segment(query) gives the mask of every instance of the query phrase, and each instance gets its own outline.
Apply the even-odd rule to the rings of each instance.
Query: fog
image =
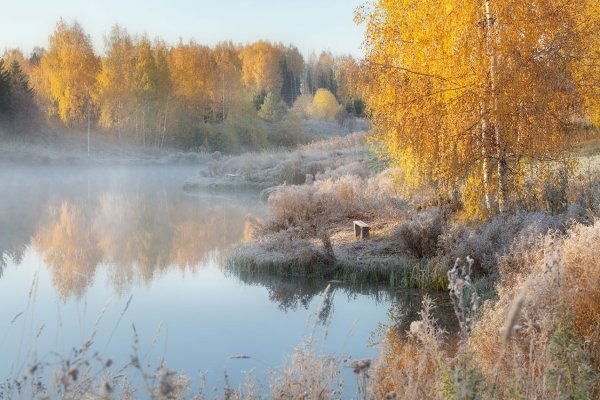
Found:
[[[53,279],[62,296],[81,295],[100,264],[111,270],[114,290],[122,291],[134,281],[150,281],[154,275],[168,268],[195,269],[212,253],[225,254],[231,245],[244,239],[246,217],[262,212],[264,208],[252,194],[212,195],[191,195],[182,190],[184,181],[198,171],[193,167],[13,167],[0,168],[3,195],[0,199],[0,274],[9,260],[18,265],[27,247],[31,246],[43,257],[44,261],[53,271]]]
[[[94,340],[89,352],[114,361],[116,371],[130,361],[133,323],[149,366],[164,358],[171,368],[195,378],[197,370],[206,371],[209,387],[222,387],[223,370],[227,371],[232,384],[237,385],[245,381],[247,369],[254,369],[258,378],[265,379],[268,370],[279,365],[292,348],[302,342],[307,332],[306,326],[321,302],[320,296],[328,282],[276,279],[266,276],[236,276],[224,270],[224,261],[231,249],[248,239],[249,219],[262,217],[267,210],[256,192],[188,193],[183,190],[184,182],[200,172],[199,166],[11,166],[4,164],[0,169],[1,192],[0,205],[0,326],[5,333],[0,342],[0,358],[11,362],[0,366],[0,376],[4,379],[20,378],[35,364],[52,376],[55,357],[68,357],[70,349],[79,348],[93,334]],[[326,312],[318,316],[334,337],[346,337],[343,346],[335,340],[328,345],[333,352],[352,350],[356,356],[374,356],[375,350],[366,348],[372,330],[386,318],[386,311],[396,296],[375,289],[354,290],[340,288],[342,296],[328,296]],[[235,363],[229,357],[242,353],[252,354],[257,360]],[[161,350],[152,351],[155,342]]]

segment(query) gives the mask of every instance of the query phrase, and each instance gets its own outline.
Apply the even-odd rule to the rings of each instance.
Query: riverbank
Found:
[[[89,143],[89,155],[87,136],[85,132],[62,132],[47,125],[41,125],[32,132],[25,132],[15,135],[0,131],[0,165],[19,166],[155,166],[192,165],[208,170],[213,182],[219,174],[220,165],[225,162],[228,169],[244,170],[243,161],[253,157],[246,154],[235,156],[225,155],[218,151],[210,151],[205,148],[191,148],[186,150],[166,147],[144,146],[133,143],[129,140],[121,140],[114,136],[92,132]],[[298,140],[302,143],[313,142],[336,141],[345,135],[353,136],[347,129],[332,121],[302,119]],[[264,151],[263,154],[280,155],[295,152],[274,147],[270,152]],[[360,129],[368,129],[370,123],[361,119],[356,122],[353,133]],[[265,180],[263,176],[258,176],[252,182],[262,181],[264,186],[273,185],[272,180]],[[204,188],[204,182],[198,181],[195,188]],[[195,182],[190,182],[192,191]],[[219,165],[215,171],[215,163]],[[280,182],[276,179],[274,185]]]
[[[424,192],[417,196],[408,197],[402,192],[398,171],[386,168],[368,149],[365,133],[313,143],[293,151],[244,155],[214,162],[203,176],[187,181],[186,190],[203,190],[212,185],[221,189],[245,187],[258,191],[269,204],[270,212],[267,218],[252,223],[252,240],[239,247],[230,257],[228,265],[232,270],[261,271],[283,276],[312,276],[358,283],[366,282],[387,284],[394,288],[414,288],[430,290],[445,290],[448,286],[447,272],[453,267],[457,258],[471,257],[474,261],[472,277],[492,295],[492,283],[498,275],[498,261],[518,243],[529,245],[549,231],[564,233],[574,223],[590,224],[600,204],[593,159],[587,154],[578,178],[569,181],[553,180],[541,183],[541,194],[531,193],[520,201],[528,206],[507,214],[480,221],[466,220],[459,201],[441,203]],[[364,241],[354,236],[353,220],[362,220],[370,225],[370,238]]]
[[[265,273],[283,277],[318,277],[355,284],[378,282],[394,288],[414,288],[446,292],[454,306],[453,313],[460,327],[458,333],[447,333],[434,315],[435,302],[425,299],[418,317],[407,322],[400,309],[396,324],[391,324],[384,338],[379,359],[352,363],[359,385],[358,398],[543,398],[595,398],[600,391],[600,324],[598,317],[600,286],[597,249],[600,244],[600,184],[597,153],[590,153],[589,146],[574,156],[579,165],[568,172],[559,170],[537,181],[528,192],[521,194],[513,211],[480,221],[466,219],[459,202],[440,203],[426,196],[405,197],[399,190],[397,174],[393,169],[372,168],[374,164],[360,164],[362,174],[325,175],[294,185],[280,185],[270,191],[268,199],[270,214],[265,220],[254,222],[252,240],[238,248],[229,258],[228,268],[237,273]],[[310,385],[330,388],[338,381],[328,376],[299,375],[282,377],[289,380],[288,393],[306,378],[315,379]],[[300,346],[293,359],[311,360],[311,369],[322,371],[329,359]],[[371,228],[369,240],[355,238],[351,221],[358,219],[367,222]],[[332,388],[325,398],[340,398]],[[301,361],[295,366],[302,370]]]
[[[368,164],[375,162],[374,156],[369,153],[365,140],[366,134],[362,132],[319,140],[292,150],[286,149],[279,149],[254,153],[246,153],[235,156],[222,156],[218,154],[213,154],[206,166],[200,170],[198,175],[189,178],[184,186],[184,190],[191,192],[209,189],[234,190],[241,188],[252,189],[258,192],[267,189],[261,196],[265,200],[281,185],[286,186],[299,185],[334,176],[353,175],[368,176]]]
[[[90,140],[90,150],[88,156],[88,144],[85,136],[81,135],[60,133],[48,128],[42,128],[34,134],[18,136],[0,135],[0,165],[20,167],[55,166],[113,166],[117,165],[128,166],[158,166],[189,165],[204,165],[210,161],[212,154],[204,152],[180,151],[169,149],[146,148],[133,144],[121,142],[117,139],[93,134]]]

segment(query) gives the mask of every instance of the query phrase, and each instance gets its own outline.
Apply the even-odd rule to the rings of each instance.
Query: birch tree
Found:
[[[564,157],[572,141],[567,132],[570,120],[576,115],[593,116],[595,79],[598,73],[599,2],[592,0],[471,0],[467,1],[449,0],[380,0],[371,7],[358,10],[356,20],[366,22],[365,42],[368,82],[365,89],[366,100],[378,131],[378,137],[392,160],[404,170],[409,183],[431,182],[442,192],[462,185],[463,193],[487,212],[507,211],[511,195],[521,189],[524,167]]]
[[[95,96],[99,107],[100,115],[99,122],[102,127],[116,130],[120,140],[124,130],[131,127],[135,111],[134,82],[135,78],[136,58],[135,46],[132,39],[125,29],[117,25],[112,28],[109,36],[105,39],[106,55],[101,61],[101,69],[98,75]]]
[[[240,57],[242,61],[242,78],[245,85],[249,88],[257,93],[262,91],[266,92],[280,93],[283,81],[280,72],[281,49],[269,42],[263,41],[258,41],[244,48],[240,53]]]
[[[219,111],[222,107],[221,74],[218,74],[217,62],[213,53],[209,47],[200,45],[190,40],[189,44],[181,42],[172,50],[170,57],[170,68],[174,91],[178,106],[186,115],[202,120],[213,119],[214,113]]]
[[[49,46],[40,63],[38,73],[42,75],[45,83],[37,87],[42,90],[48,90],[40,97],[49,99],[51,103],[47,105],[50,113],[58,115],[63,122],[67,123],[80,122],[90,117],[91,105],[91,94],[94,88],[96,77],[99,67],[99,61],[94,52],[90,37],[85,33],[80,25],[76,21],[70,25],[61,19],[57,25],[54,32],[49,38]]]
[[[169,108],[169,100],[171,92],[171,83],[169,65],[169,49],[163,41],[157,39],[153,44],[146,36],[142,36],[136,43],[136,57],[134,85],[134,92],[136,100],[135,128],[139,142],[144,146],[149,145],[161,146],[165,138]]]

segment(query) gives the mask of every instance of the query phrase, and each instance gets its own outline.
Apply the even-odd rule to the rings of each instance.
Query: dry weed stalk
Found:
[[[331,310],[333,297],[335,290],[330,282],[323,292],[321,299],[315,314],[311,333],[307,340],[296,348],[287,364],[281,372],[272,375],[270,391],[272,399],[300,399],[315,400],[342,399],[343,382],[340,377],[341,360],[336,357],[324,355],[316,349],[316,332],[319,322],[324,324],[323,340],[327,335],[327,326],[332,316]]]
[[[356,360],[351,363],[351,367],[357,378],[357,382],[358,396],[359,399],[368,400],[369,396],[368,386],[370,377],[369,372],[372,363],[371,359],[362,359],[360,360]]]
[[[474,260],[467,255],[466,262],[462,262],[460,258],[456,259],[454,266],[447,274],[449,283],[448,289],[455,313],[457,317],[462,337],[465,338],[472,329],[475,323],[475,315],[479,308],[480,298],[471,280],[471,271]]]

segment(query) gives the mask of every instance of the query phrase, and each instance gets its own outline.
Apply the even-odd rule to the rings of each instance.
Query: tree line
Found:
[[[116,24],[106,36],[104,54],[96,53],[89,36],[77,22],[70,23],[60,20],[50,36],[47,48],[36,48],[28,59],[17,49],[5,52],[3,59],[20,70],[17,77],[7,68],[0,79],[0,112],[16,111],[22,107],[4,105],[9,92],[5,85],[18,86],[38,104],[44,115],[71,128],[78,129],[88,124],[122,140],[132,141],[144,146],[161,146],[202,147],[227,150],[231,145],[231,133],[222,132],[223,123],[235,124],[237,119],[258,117],[265,101],[269,98],[267,107],[283,110],[274,114],[266,109],[263,114],[282,118],[302,94],[313,95],[320,89],[328,89],[349,110],[356,115],[357,91],[351,75],[357,72],[357,62],[349,56],[336,57],[325,51],[318,56],[312,54],[307,62],[295,46],[261,41],[245,45],[223,42],[211,47],[190,40],[171,45],[159,38],[151,39],[146,35],[134,36]],[[246,137],[235,137],[235,147],[257,148],[264,145],[265,138],[254,139],[251,131]],[[11,79],[26,82],[21,86],[10,83]],[[261,118],[272,122],[274,118]],[[364,111],[359,106],[358,115]]]

